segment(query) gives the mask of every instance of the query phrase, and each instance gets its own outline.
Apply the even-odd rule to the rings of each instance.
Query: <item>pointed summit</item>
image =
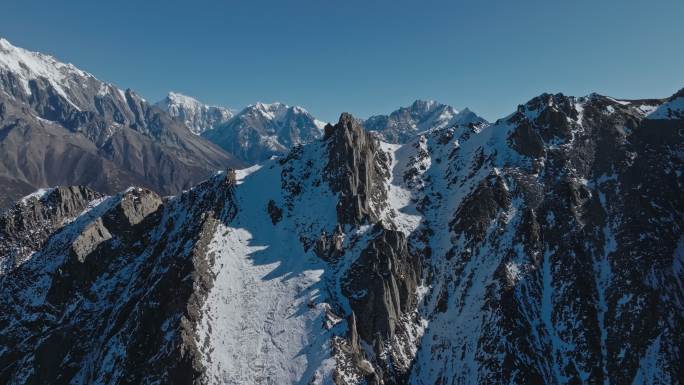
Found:
[[[480,123],[486,123],[486,121],[469,110],[463,112],[459,112],[451,106],[440,103],[433,100],[419,100],[414,101],[409,107],[402,107],[388,115],[377,115],[369,118],[363,123],[368,130],[378,132],[384,141],[392,143],[405,143],[417,134],[430,130],[443,128],[457,124]]]
[[[248,163],[256,163],[266,160],[275,155],[285,155],[293,146],[310,142],[321,137],[324,124],[312,116],[308,111],[298,106],[289,106],[281,102],[267,103],[258,102],[244,108],[230,119],[212,130],[204,132],[203,136],[227,151]]]
[[[190,131],[198,135],[208,130],[210,130],[232,118],[233,114],[231,110],[224,107],[207,105],[202,103],[196,99],[176,92],[169,92],[165,98],[154,105],[167,112],[172,116],[184,122]]]

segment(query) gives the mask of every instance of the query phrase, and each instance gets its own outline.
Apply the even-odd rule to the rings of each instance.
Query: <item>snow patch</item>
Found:
[[[678,97],[662,104],[656,108],[645,117],[648,119],[684,119],[684,97]]]
[[[54,190],[54,188],[41,188],[32,193],[25,196],[20,199],[19,202],[24,205],[28,203],[29,201],[37,199],[37,200],[41,200]]]

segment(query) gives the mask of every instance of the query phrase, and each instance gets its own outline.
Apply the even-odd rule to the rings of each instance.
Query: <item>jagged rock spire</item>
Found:
[[[343,224],[358,224],[364,222],[374,222],[378,220],[377,209],[386,194],[381,181],[388,175],[386,155],[380,150],[378,141],[362,127],[358,120],[348,113],[343,113],[335,126],[328,124],[325,128],[325,138],[327,142],[328,154],[328,160],[325,170],[325,178],[334,192],[340,193],[340,197],[337,208],[338,221]]]

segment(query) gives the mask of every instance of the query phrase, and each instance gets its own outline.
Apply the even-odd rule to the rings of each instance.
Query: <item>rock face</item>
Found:
[[[275,155],[284,155],[294,146],[311,142],[321,137],[324,124],[317,120],[301,107],[291,107],[281,103],[266,104],[262,103],[256,103],[245,108],[228,121],[203,134],[204,137],[246,163],[252,164],[266,160]]]
[[[384,181],[388,176],[386,154],[380,150],[378,140],[365,131],[358,121],[349,114],[344,113],[335,126],[329,125],[325,127],[325,136],[323,140],[327,141],[329,158],[326,167],[324,177],[329,184],[333,192],[338,193],[340,197],[337,207],[337,213],[338,221],[343,224],[360,224],[364,222],[374,222],[378,220],[379,206],[383,204],[386,198],[386,194],[384,190]]]
[[[235,210],[231,197],[233,182],[220,175],[181,196],[164,202],[154,192],[134,187],[113,197],[97,198],[89,203],[91,207],[55,229],[50,236],[30,258],[10,272],[5,272],[0,282],[2,314],[0,322],[3,328],[0,378],[3,383],[91,383],[104,380],[111,383],[194,383],[203,376],[193,332],[199,316],[198,310],[212,282],[208,269],[212,261],[206,250],[207,237],[220,220],[230,220]],[[70,201],[86,202],[91,196],[83,189],[65,189],[75,194]],[[25,208],[17,206],[12,216],[24,218]],[[33,230],[17,230],[16,237]],[[35,199],[26,205],[44,205]]]
[[[41,187],[60,185],[86,185],[98,191],[113,193],[132,185],[146,186],[164,194],[177,193],[203,180],[216,170],[240,163],[219,148],[189,132],[181,122],[176,122],[166,113],[150,105],[131,90],[124,91],[101,81],[69,64],[62,63],[49,56],[15,47],[5,40],[0,38],[0,167],[0,207],[6,207],[17,199]]]
[[[191,97],[174,92],[170,92],[165,98],[155,104],[159,108],[165,111],[171,116],[181,121],[194,133],[199,135],[206,131],[210,130],[226,122],[235,115],[227,108],[223,107],[206,105]]]
[[[435,218],[428,229],[436,234],[427,242],[432,249],[433,290],[422,307],[429,324],[410,376],[413,384],[454,382],[516,383],[676,383],[682,372],[673,346],[682,346],[679,337],[670,336],[670,330],[682,328],[681,290],[671,286],[681,280],[680,261],[682,192],[681,120],[653,118],[666,100],[619,101],[598,95],[580,98],[544,94],[519,107],[513,115],[473,134],[465,130],[454,130],[444,152],[439,138],[428,139],[429,152],[434,160],[448,156],[449,162],[434,165],[424,173],[434,178],[445,174],[449,191],[436,191],[432,185],[423,192],[430,202],[420,208],[427,218]],[[444,207],[451,207],[450,234],[439,235]],[[451,362],[452,367],[443,367],[440,362]]]
[[[457,111],[453,107],[430,100],[417,100],[408,107],[402,107],[388,115],[374,115],[362,123],[370,131],[377,132],[383,141],[390,143],[406,143],[412,139],[418,134],[433,129],[442,129],[452,125],[483,124],[487,121],[478,116],[467,108],[461,111]]]
[[[466,384],[473,383],[560,384],[590,383],[677,384],[684,375],[680,353],[684,345],[684,236],[684,125],[679,92],[670,98],[626,101],[593,94],[583,98],[543,94],[518,107],[514,113],[492,124],[457,124],[419,134],[404,145],[381,142],[348,113],[326,128],[323,139],[295,148],[285,157],[243,170],[220,173],[178,196],[163,199],[148,189],[134,188],[106,197],[80,186],[36,193],[2,215],[0,226],[0,382],[10,384],[170,383],[223,384]]]
[[[59,187],[54,189],[44,190],[25,198],[19,202],[11,209],[4,212],[0,215],[0,256],[4,256],[2,270],[6,271],[20,264],[32,253],[40,249],[52,232],[79,216],[88,206],[90,202],[102,197],[100,194],[82,186],[75,187]]]
[[[355,324],[350,335],[350,341],[354,341],[356,332],[367,344],[375,347],[375,353],[379,355],[386,351],[397,337],[402,319],[415,310],[416,291],[421,270],[421,264],[417,257],[409,253],[405,235],[398,231],[389,230],[379,227],[376,235],[352,265],[344,279],[343,292],[348,299],[355,319]],[[403,380],[402,375],[409,369],[407,364],[391,354],[380,365],[386,382],[393,383]]]

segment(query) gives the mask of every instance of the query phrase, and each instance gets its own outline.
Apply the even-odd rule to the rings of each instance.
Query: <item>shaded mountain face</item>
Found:
[[[406,143],[418,134],[433,129],[440,129],[455,125],[462,125],[471,123],[478,124],[483,124],[487,122],[468,109],[457,111],[453,107],[433,101],[416,100],[411,106],[401,108],[388,115],[377,115],[369,118],[363,123],[367,130],[378,132],[383,141],[390,143]]]
[[[168,383],[239,384],[455,384],[478,383],[547,384],[595,383],[674,384],[684,377],[681,353],[684,348],[684,125],[681,92],[665,100],[622,101],[594,94],[583,98],[544,94],[519,107],[513,114],[492,124],[455,125],[421,134],[404,145],[381,142],[348,113],[335,125],[326,126],[321,139],[295,149],[286,156],[247,169],[220,173],[179,196],[162,199],[150,190],[134,188],[106,197],[82,187],[50,189],[26,197],[0,219],[0,382],[10,384]]]
[[[82,184],[107,193],[113,193],[132,185],[146,186],[164,194],[176,193],[197,183],[220,169],[241,164],[219,148],[189,132],[183,124],[175,121],[166,113],[150,105],[131,90],[124,91],[101,81],[69,64],[62,63],[49,56],[15,47],[5,40],[0,38],[0,206],[4,206],[39,187],[59,185]]]
[[[300,144],[308,143],[322,136],[323,123],[317,120],[303,108],[295,106],[291,107],[281,103],[266,104],[262,103],[256,103],[245,108],[228,121],[212,130],[204,132],[202,136],[247,163],[253,164],[266,160],[275,155],[284,155],[293,147]]]
[[[206,105],[191,97],[177,93],[170,92],[165,98],[154,104],[159,108],[165,111],[173,117],[181,121],[194,133],[198,135],[228,121],[234,114],[228,108],[217,106]]]

